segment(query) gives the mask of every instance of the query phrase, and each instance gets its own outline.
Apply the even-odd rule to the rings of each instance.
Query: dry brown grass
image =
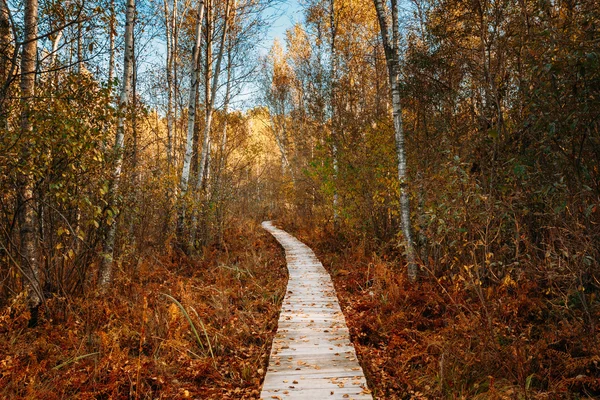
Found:
[[[287,277],[282,253],[275,243],[256,223],[246,221],[227,231],[224,246],[207,248],[199,261],[172,254],[157,255],[150,252],[137,266],[135,271],[121,270],[112,288],[105,296],[95,293],[79,298],[50,298],[38,328],[27,329],[26,305],[23,297],[14,298],[10,306],[0,311],[0,398],[23,399],[168,399],[191,398],[214,399],[257,399],[267,360]],[[171,296],[180,303],[180,307],[165,295]],[[193,332],[192,325],[196,328],[198,335]]]
[[[600,347],[598,343],[598,324],[588,322],[600,320],[600,304],[594,292],[566,294],[559,285],[547,286],[544,280],[526,274],[514,279],[506,279],[499,284],[477,284],[467,272],[436,278],[426,272],[418,284],[412,285],[405,280],[403,270],[393,254],[386,259],[386,250],[369,251],[360,244],[348,245],[329,234],[295,226],[295,233],[313,248],[331,274],[369,385],[377,399],[587,399],[600,397]],[[581,296],[585,296],[586,304],[582,305]]]

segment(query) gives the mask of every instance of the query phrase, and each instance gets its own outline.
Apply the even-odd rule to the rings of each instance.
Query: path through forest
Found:
[[[289,278],[286,294],[279,317],[278,328],[271,351],[270,360],[260,399],[372,399],[362,369],[358,363],[354,347],[350,341],[349,332],[330,277],[311,249],[295,238],[267,221],[261,225],[274,236],[285,249]]]

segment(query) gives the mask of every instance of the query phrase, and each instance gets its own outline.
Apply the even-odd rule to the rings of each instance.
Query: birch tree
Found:
[[[125,40],[125,45],[123,73],[123,79],[119,101],[118,105],[119,115],[117,123],[117,130],[113,152],[115,156],[115,164],[108,192],[109,200],[109,209],[113,209],[113,214],[117,206],[116,197],[118,191],[122,169],[124,145],[125,123],[125,112],[129,104],[132,84],[133,50],[133,35],[136,0],[127,0],[126,11]],[[103,256],[99,271],[99,276],[98,285],[103,288],[109,285],[112,279],[112,267],[113,261],[115,240],[117,228],[117,219],[113,218],[111,223],[108,228],[103,248]]]
[[[5,91],[4,87],[8,85],[10,74],[11,59],[10,56],[11,51],[10,12],[6,2],[3,0],[0,3],[0,107],[0,129],[7,129],[7,119],[8,113],[4,106],[4,102],[6,99]]]
[[[397,159],[398,178],[399,182],[401,222],[408,263],[407,273],[410,281],[416,281],[418,271],[415,259],[415,254],[410,217],[410,204],[408,192],[408,181],[407,164],[405,150],[405,138],[403,129],[402,112],[400,97],[400,37],[398,15],[398,0],[390,0],[389,12],[383,0],[374,0],[375,7],[380,28],[384,51],[387,64],[389,82],[391,91]]]
[[[223,189],[221,186],[221,182],[224,168],[226,164],[226,150],[228,139],[228,120],[229,104],[231,96],[231,89],[233,76],[232,59],[232,35],[228,35],[227,56],[227,66],[226,89],[223,107],[223,124],[218,155],[216,176],[215,177],[215,184],[214,188],[216,193],[217,214],[217,228],[218,226],[220,240],[222,240],[223,224],[223,206],[221,201],[223,196]],[[235,25],[235,3],[232,18],[232,25]]]
[[[336,94],[338,82],[337,69],[336,38],[337,34],[335,12],[335,0],[329,0],[330,34],[331,35],[330,42],[330,100],[329,104],[331,113],[330,117],[333,165],[334,173],[333,179],[334,183],[333,204],[333,210],[334,230],[337,231],[339,222],[338,199],[338,177],[339,173],[338,156],[338,142],[339,138],[338,129],[338,124],[336,120],[337,113],[336,106]]]
[[[185,209],[184,198],[187,193],[189,180],[192,157],[194,149],[193,142],[195,121],[196,109],[196,99],[200,78],[200,61],[199,63],[202,35],[202,29],[204,17],[205,5],[204,0],[200,0],[198,10],[196,28],[196,41],[193,49],[192,62],[193,69],[190,78],[190,91],[188,105],[188,119],[187,128],[186,147],[180,182],[180,192],[181,202],[178,213],[177,230],[178,239],[181,243],[185,217]]]
[[[231,4],[231,0],[226,0],[226,6],[219,50],[214,71],[212,75],[212,82],[210,85],[210,92],[207,91],[206,116],[203,144],[198,173],[197,190],[203,189],[206,183],[208,172],[208,165],[210,161],[210,135],[215,99],[217,91],[222,60],[223,58],[229,22],[229,16]],[[207,72],[211,67],[207,63]],[[208,89],[209,82],[207,79],[206,85]]]
[[[108,84],[111,89],[113,85],[114,71],[114,58],[115,50],[116,22],[115,7],[114,0],[111,0],[109,8],[110,9],[109,20],[109,50],[108,73]]]
[[[225,154],[227,142],[227,135],[228,121],[227,117],[229,110],[229,104],[231,96],[231,89],[233,77],[232,50],[232,35],[228,35],[227,56],[227,65],[226,69],[227,73],[226,82],[226,89],[223,107],[223,112],[224,118],[219,152],[218,169],[220,173],[225,163]],[[232,23],[234,26],[235,22],[236,11],[235,9],[236,5],[234,0],[234,6],[232,18]]]
[[[34,194],[34,178],[27,165],[30,161],[31,149],[27,139],[33,135],[33,128],[30,118],[32,101],[35,94],[35,87],[38,26],[38,0],[26,0],[24,14],[24,42],[22,46],[21,67],[21,78],[20,82],[22,110],[21,117],[21,126],[22,144],[20,158],[21,170],[18,175],[18,220],[20,229],[19,233],[21,245],[22,271],[26,281],[24,286],[28,289],[28,301],[31,312],[30,326],[36,326],[38,309],[43,299],[40,281],[40,261],[38,252],[37,223]]]
[[[174,0],[172,13],[169,8],[169,0],[164,0],[164,12],[166,32],[166,68],[167,90],[167,111],[166,115],[167,121],[167,162],[169,169],[173,163],[172,157],[173,149],[173,99],[174,87],[173,80],[174,58],[175,50],[174,52],[175,14],[175,8],[177,4],[176,0]]]
[[[4,0],[0,2],[0,85],[3,85],[7,77],[10,60],[9,56],[10,52],[9,53],[11,39],[10,34],[10,15],[8,7]]]

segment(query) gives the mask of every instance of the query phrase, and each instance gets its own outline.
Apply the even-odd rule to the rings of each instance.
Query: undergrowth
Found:
[[[600,305],[594,288],[570,290],[533,273],[505,279],[499,284],[487,284],[470,279],[467,271],[440,276],[423,269],[419,283],[409,284],[397,256],[387,249],[374,249],[366,242],[350,244],[323,230],[308,229],[288,223],[286,227],[313,248],[331,274],[370,388],[377,399],[584,399],[600,397],[600,345],[598,341],[598,322],[600,318]]]
[[[0,311],[0,398],[15,399],[176,399],[185,398],[208,399],[258,399],[272,339],[276,329],[279,310],[287,279],[285,263],[279,248],[255,222],[227,230],[223,245],[205,248],[202,256],[195,259],[172,253],[145,252],[146,256],[136,264],[133,273],[118,273],[113,286],[105,294],[91,293],[86,297],[69,298],[51,297],[41,312],[40,325],[32,330],[27,328],[26,300],[22,296],[14,298],[9,306]]]

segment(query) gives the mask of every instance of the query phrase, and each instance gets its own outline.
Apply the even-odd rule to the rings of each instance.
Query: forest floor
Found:
[[[345,246],[329,232],[288,223],[284,227],[313,249],[331,275],[370,389],[376,399],[600,399],[600,349],[599,336],[600,307],[592,294],[586,306],[575,293],[566,293],[557,285],[548,285],[543,281],[522,277],[517,281],[507,280],[500,285],[484,287],[458,278],[435,279],[423,273],[418,284],[409,284],[393,253],[388,260],[389,249],[367,250],[367,245]]]
[[[200,262],[176,254],[154,255],[158,252],[147,251],[133,274],[118,272],[113,287],[105,297],[97,293],[85,298],[49,296],[46,308],[42,309],[40,325],[32,329],[26,328],[28,316],[23,298],[18,298],[10,305],[0,310],[0,399],[180,399],[185,398],[208,399],[258,399],[287,279],[283,252],[273,239],[255,222],[237,223],[238,228],[227,231],[223,246],[207,248]],[[195,328],[191,328],[188,316]],[[168,296],[178,301],[181,307]]]
[[[178,254],[147,249],[139,262],[122,262],[109,294],[92,293],[86,297],[49,295],[37,328],[27,328],[26,300],[20,296],[0,309],[0,399],[258,399],[288,275],[282,249],[256,222],[240,221],[225,233],[224,245],[205,248],[199,262]],[[365,376],[376,399],[581,399],[600,398],[600,346],[598,342],[600,307],[592,292],[588,297],[562,291],[558,285],[525,277],[486,287],[454,277],[435,279],[426,275],[414,286],[406,281],[395,255],[388,249],[373,249],[367,244],[341,245],[347,242],[323,231],[286,224],[282,227],[312,248],[332,276]]]

